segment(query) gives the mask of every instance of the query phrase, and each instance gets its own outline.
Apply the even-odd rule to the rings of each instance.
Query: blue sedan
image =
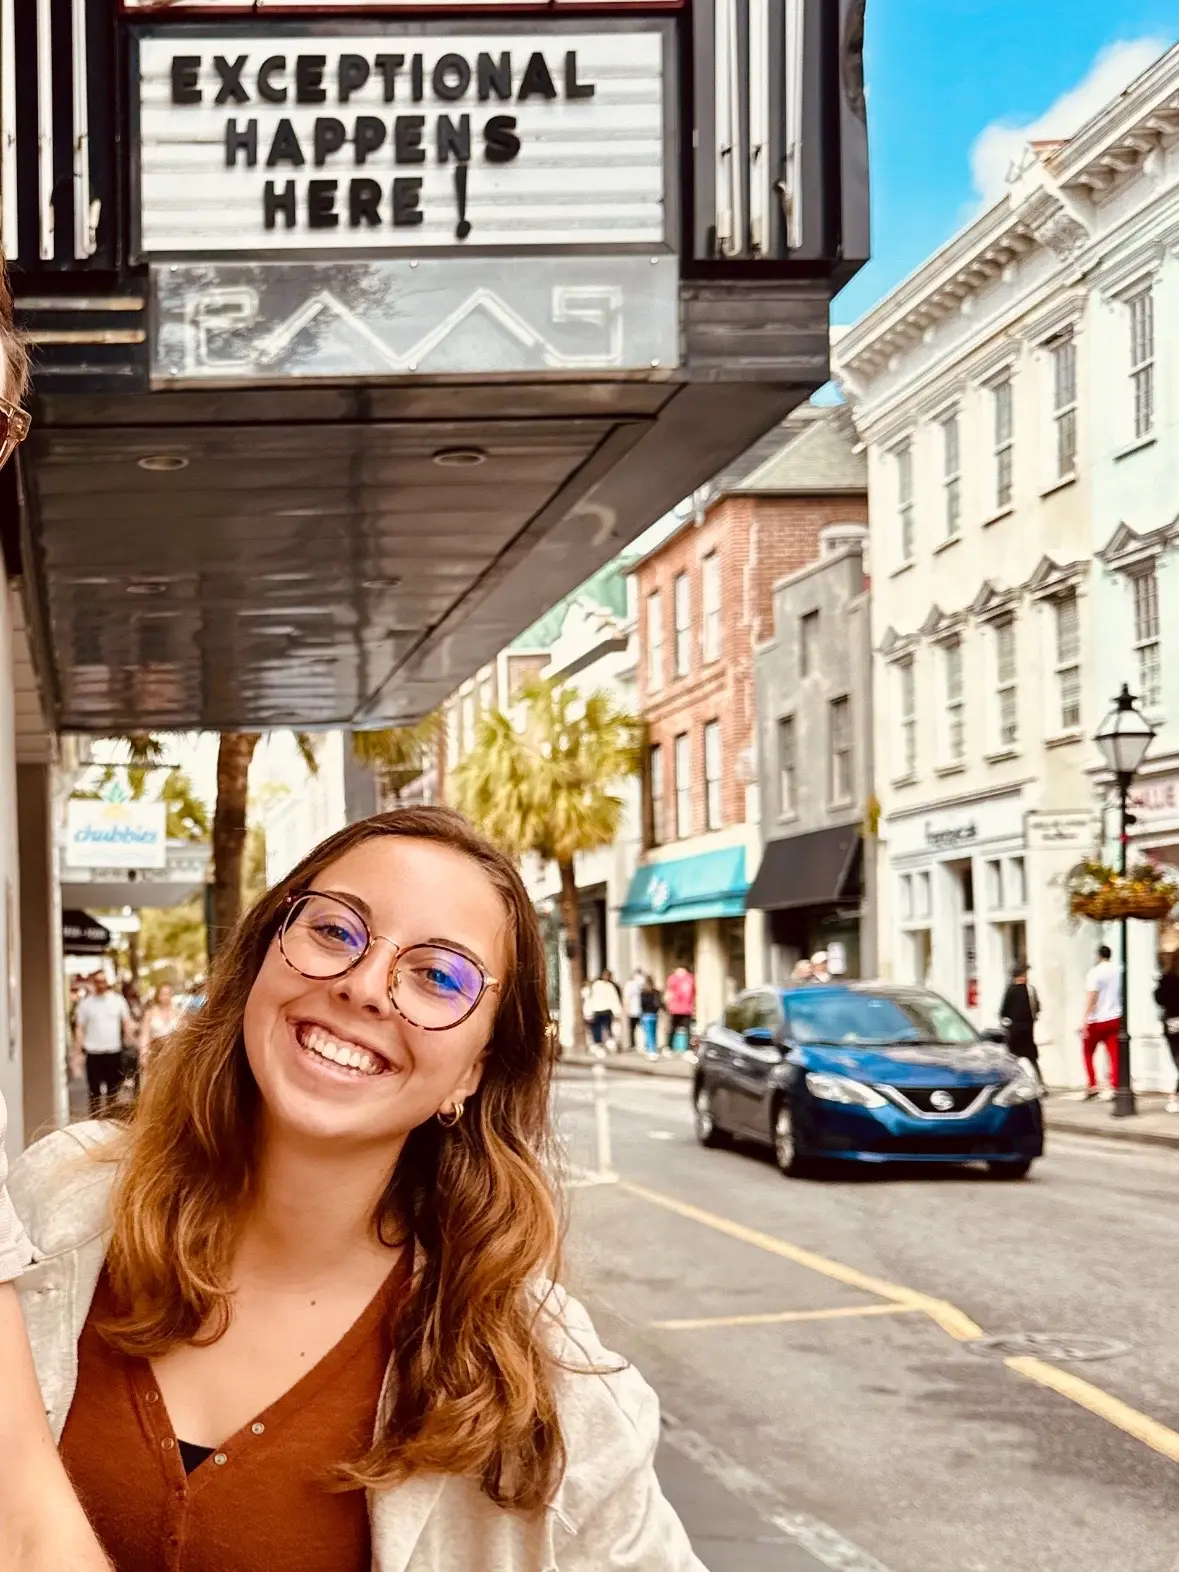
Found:
[[[739,995],[701,1041],[693,1088],[696,1135],[703,1146],[714,1146],[733,1136],[770,1145],[781,1171],[792,1176],[815,1170],[822,1162],[984,1164],[996,1178],[1022,1179],[1043,1151],[1042,1088],[1026,1067],[990,1036],[981,1034],[943,998],[923,988],[853,982],[749,990]]]

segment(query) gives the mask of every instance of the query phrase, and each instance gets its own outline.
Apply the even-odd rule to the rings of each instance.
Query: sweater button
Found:
[[[162,1440],[161,1445],[163,1451],[170,1451],[174,1449],[176,1444],[174,1439],[171,1437],[167,1437]]]
[[[214,1455],[213,1460],[214,1463],[219,1466],[226,1464],[227,1460],[227,1456],[224,1452],[219,1452]]]
[[[251,1432],[255,1435],[262,1435],[265,1429],[265,1425],[262,1422],[256,1421],[251,1426]]]

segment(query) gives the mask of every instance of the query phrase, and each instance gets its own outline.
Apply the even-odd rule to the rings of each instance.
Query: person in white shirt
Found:
[[[630,978],[626,982],[623,990],[625,1010],[629,1028],[628,1044],[632,1051],[637,1051],[641,1048],[640,1036],[643,1011],[642,1004],[642,997],[645,985],[645,976],[641,968],[636,967]]]
[[[613,1021],[623,1013],[622,999],[609,969],[604,969],[600,976],[590,985],[589,1004],[593,1041],[596,1046],[605,1046],[613,1036]]]
[[[1099,1092],[1094,1056],[1097,1046],[1104,1043],[1108,1055],[1110,1079],[1108,1088],[1100,1093],[1103,1100],[1112,1098],[1114,1088],[1119,1084],[1119,1035],[1122,1000],[1121,969],[1113,963],[1110,947],[1103,945],[1098,948],[1096,965],[1087,974],[1085,1014],[1082,1030],[1082,1045],[1087,1087],[1083,1096],[1086,1101],[1098,1096]]]
[[[126,1000],[121,993],[111,989],[105,974],[99,971],[94,978],[94,991],[78,1002],[75,1017],[75,1069],[80,1072],[83,1058],[91,1103],[91,1116],[98,1117],[117,1096],[125,1079],[123,1049],[130,1044],[134,1024]]]

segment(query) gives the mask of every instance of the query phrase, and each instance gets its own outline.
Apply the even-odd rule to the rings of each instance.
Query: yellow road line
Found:
[[[918,1306],[889,1303],[802,1311],[742,1314],[721,1317],[657,1321],[650,1324],[654,1329],[680,1331],[805,1322],[918,1313]]]
[[[1179,1433],[1131,1407],[1104,1390],[1035,1356],[1008,1357],[1004,1362],[1008,1368],[1020,1375],[1065,1397],[1174,1462],[1179,1463]]]
[[[983,1329],[962,1311],[947,1301],[881,1279],[713,1213],[629,1181],[621,1181],[619,1188],[634,1196],[838,1282],[889,1301],[888,1307],[924,1312],[953,1339],[966,1343],[985,1337]],[[1170,1460],[1179,1464],[1179,1434],[1100,1388],[1037,1357],[1013,1356],[1003,1361],[1006,1368],[1072,1402]]]
[[[955,1340],[970,1341],[983,1336],[983,1330],[964,1313],[948,1302],[870,1275],[777,1238],[629,1181],[622,1181],[619,1189],[734,1238],[781,1257],[825,1277],[887,1300],[894,1305],[924,1312]]]

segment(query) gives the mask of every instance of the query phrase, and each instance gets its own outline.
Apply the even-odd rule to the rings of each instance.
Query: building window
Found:
[[[720,658],[721,643],[720,567],[718,555],[714,552],[704,557],[701,567],[702,573],[703,657],[705,661],[714,661]]]
[[[899,703],[898,708],[900,730],[899,749],[900,774],[903,778],[913,775],[916,769],[917,744],[916,690],[914,661],[911,656],[897,663],[897,671]]]
[[[832,804],[841,804],[849,802],[853,795],[852,772],[853,768],[850,700],[846,695],[830,701],[829,711],[830,765],[830,791]]]
[[[1161,703],[1161,670],[1159,632],[1158,588],[1156,570],[1151,566],[1131,576],[1134,613],[1134,641],[1137,657],[1139,697],[1143,706],[1149,710],[1158,709]]]
[[[675,647],[675,668],[677,677],[686,675],[690,668],[691,613],[690,602],[690,581],[687,573],[681,573],[676,576],[674,583]]]
[[[914,553],[914,506],[913,483],[913,459],[911,443],[906,443],[896,451],[897,489],[901,560],[905,562],[912,560]]]
[[[1027,896],[1026,871],[1024,857],[1015,857],[1008,860],[1004,882],[1004,895],[1005,903],[1008,908],[1018,909],[1026,906]]]
[[[801,616],[799,620],[799,677],[807,677],[818,669],[819,659],[820,613],[816,609]]]
[[[1075,473],[1077,450],[1077,405],[1076,342],[1071,329],[1051,346],[1053,389],[1053,422],[1055,431],[1056,479],[1066,479]]]
[[[779,797],[778,809],[780,818],[794,816],[797,812],[797,759],[795,722],[793,717],[779,718],[777,730]]]
[[[1133,400],[1135,439],[1142,439],[1150,434],[1154,425],[1154,325],[1153,292],[1148,288],[1128,302],[1130,342],[1130,370]]]
[[[719,721],[714,720],[705,724],[703,732],[706,823],[707,830],[715,830],[722,827],[722,800],[721,731]]]
[[[674,746],[676,822],[676,837],[682,840],[691,834],[691,781],[690,740],[688,733],[682,733],[676,736]]]
[[[1001,749],[1013,748],[1018,738],[1016,647],[1014,619],[1008,618],[994,626],[997,698],[998,744]]]
[[[657,744],[650,747],[648,756],[651,817],[651,844],[658,846],[666,840],[665,832],[664,782],[663,755],[661,746]]]
[[[950,763],[960,762],[965,757],[965,716],[962,644],[958,638],[943,647],[947,758]]]
[[[1082,727],[1079,606],[1076,591],[1071,591],[1054,601],[1055,674],[1059,728],[1063,731],[1074,731]]]
[[[648,595],[647,603],[648,688],[653,691],[661,687],[663,668],[663,631],[662,600],[659,591]]]
[[[900,902],[900,913],[902,921],[910,921],[913,917],[913,876],[909,874],[902,874],[899,880]]]
[[[943,449],[943,473],[946,539],[952,539],[959,533],[961,510],[960,445],[959,414],[956,410],[941,422]]]
[[[1008,508],[1012,501],[1013,479],[1013,388],[1010,378],[1005,378],[992,389],[994,424],[995,488],[995,504],[998,509]]]

